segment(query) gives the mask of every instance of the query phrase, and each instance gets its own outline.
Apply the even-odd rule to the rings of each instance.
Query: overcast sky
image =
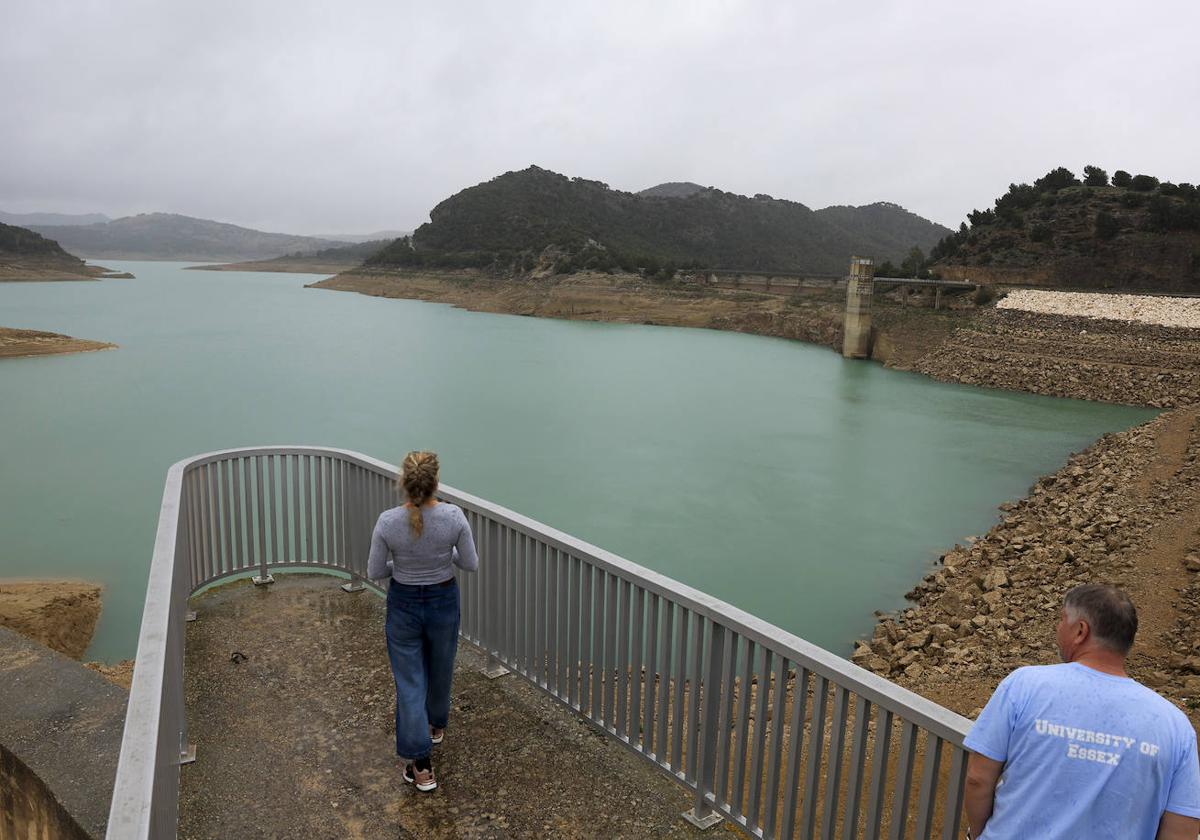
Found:
[[[1013,181],[1030,181],[1054,166],[1122,168],[1176,181],[1200,182],[1200,2],[1172,2],[811,2],[367,2],[5,0],[0,9],[0,210],[106,213],[115,216],[158,209],[298,234],[415,228],[437,202],[460,189],[531,163],[629,190],[682,179],[745,194],[765,193],[818,207],[889,200],[953,227],[971,208],[986,206]]]

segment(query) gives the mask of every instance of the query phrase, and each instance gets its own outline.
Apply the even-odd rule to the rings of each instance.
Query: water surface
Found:
[[[432,448],[441,454],[444,480],[725,599],[840,654],[871,626],[873,609],[892,609],[946,547],[991,527],[999,502],[1024,495],[1031,482],[1101,435],[1149,419],[1152,411],[950,385],[841,358],[827,349],[783,340],[714,331],[549,320],[467,312],[447,306],[304,288],[314,275],[185,271],[176,263],[104,261],[138,279],[82,283],[0,284],[0,325],[49,330],[121,345],[118,350],[76,355],[0,361],[0,576],[73,576],[105,583],[105,609],[89,656],[108,660],[133,655],[165,471],[172,462],[202,451],[241,446],[295,444],[348,447],[396,464],[410,448]]]

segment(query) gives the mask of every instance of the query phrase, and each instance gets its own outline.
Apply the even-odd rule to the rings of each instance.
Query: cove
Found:
[[[303,288],[314,275],[185,271],[180,263],[104,261],[138,279],[95,282],[0,284],[0,326],[49,330],[120,345],[118,350],[0,361],[0,577],[77,577],[105,584],[104,611],[88,658],[115,659],[133,656],[165,472],[172,462],[195,453],[240,446],[296,444],[347,447],[397,464],[409,448],[438,450],[446,483],[523,513],[737,605],[836,653],[848,655],[852,639],[871,630],[874,610],[902,607],[904,594],[948,547],[994,524],[999,502],[1024,496],[1031,482],[1101,435],[1148,420],[1156,411],[943,384],[792,341],[705,330],[549,320],[467,312],[444,305]]]

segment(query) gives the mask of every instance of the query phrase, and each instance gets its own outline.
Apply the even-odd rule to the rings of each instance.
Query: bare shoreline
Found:
[[[117,348],[116,344],[77,338],[51,332],[0,327],[0,358],[18,358],[62,354],[91,352]]]

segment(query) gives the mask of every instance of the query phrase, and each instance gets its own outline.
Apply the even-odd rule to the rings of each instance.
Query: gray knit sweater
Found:
[[[456,565],[465,571],[476,571],[479,562],[470,526],[462,510],[456,505],[443,502],[421,509],[423,524],[421,536],[414,538],[409,521],[409,510],[402,506],[385,510],[380,516],[373,532],[366,576],[373,581],[389,575],[400,584],[429,585],[443,582],[453,575],[452,566]]]

